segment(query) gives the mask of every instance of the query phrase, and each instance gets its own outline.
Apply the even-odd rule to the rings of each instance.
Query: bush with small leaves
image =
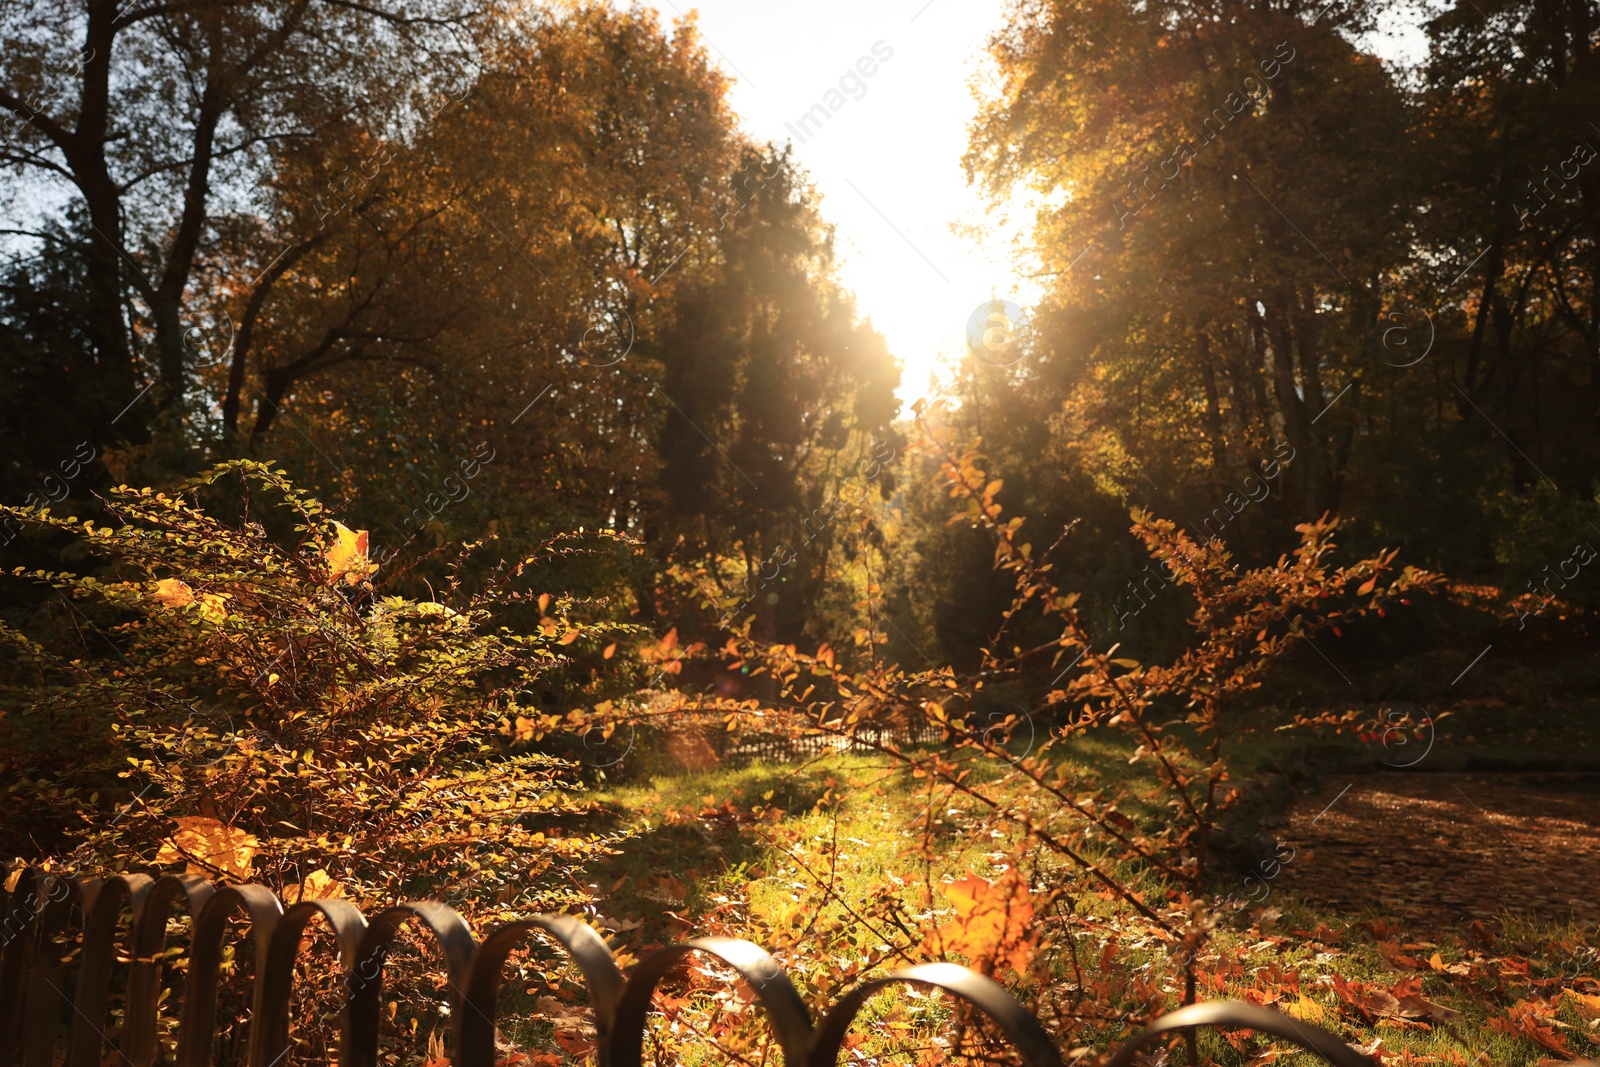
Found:
[[[431,602],[382,595],[363,533],[332,520],[324,507],[267,465],[239,460],[221,465],[169,492],[118,487],[103,501],[114,526],[13,507],[0,513],[80,538],[86,563],[81,573],[30,570],[11,577],[49,584],[58,594],[32,624],[0,625],[5,662],[0,662],[0,758],[10,843],[87,872],[185,867],[215,879],[260,881],[292,900],[300,893],[340,892],[360,901],[420,895],[548,909],[570,904],[578,893],[567,874],[606,845],[575,823],[585,810],[576,766],[534,746],[569,721],[528,703],[537,679],[637,628],[608,622],[585,601],[524,589],[528,568],[560,555],[597,550],[622,540],[606,531],[555,538],[526,560],[497,567],[473,590],[464,588],[459,564]],[[539,621],[520,633],[506,622],[511,616]]]

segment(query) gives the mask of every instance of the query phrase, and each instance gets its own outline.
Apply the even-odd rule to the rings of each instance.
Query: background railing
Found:
[[[597,1033],[598,1067],[640,1067],[647,1020],[656,986],[687,954],[701,952],[720,959],[747,981],[767,1013],[786,1067],[834,1067],[856,1015],[874,993],[895,982],[933,986],[969,1003],[998,1026],[1027,1067],[1063,1067],[1055,1042],[1033,1015],[993,980],[948,962],[920,965],[855,986],[816,1024],[777,960],[750,942],[714,936],[655,950],[623,976],[601,936],[581,921],[567,916],[541,916],[500,924],[477,941],[462,917],[447,905],[424,901],[386,908],[369,917],[345,900],[323,899],[286,905],[260,885],[218,886],[196,876],[127,875],[87,880],[28,868],[0,905],[0,1065],[30,1067],[100,1067],[110,1043],[105,1035],[115,967],[126,966],[126,1010],[115,1053],[125,1067],[153,1067],[159,1055],[158,1010],[169,919],[180,905],[193,919],[178,1028],[176,1067],[210,1067],[225,933],[232,918],[247,919],[254,963],[245,1067],[283,1067],[290,1054],[290,1002],[297,958],[310,923],[323,918],[337,940],[346,996],[339,1014],[339,1067],[377,1067],[383,966],[404,926],[412,922],[432,933],[444,961],[450,1007],[449,1055],[455,1067],[494,1067],[495,1014],[503,964],[534,930],[550,934],[576,963],[587,985]],[[1326,1031],[1275,1011],[1239,1002],[1195,1004],[1164,1016],[1119,1048],[1106,1067],[1129,1065],[1141,1046],[1163,1035],[1205,1026],[1249,1028],[1287,1039],[1342,1067],[1372,1067],[1372,1062]],[[65,957],[51,948],[76,922],[82,931],[81,948]],[[64,1060],[57,1054],[61,1019],[70,1015]]]

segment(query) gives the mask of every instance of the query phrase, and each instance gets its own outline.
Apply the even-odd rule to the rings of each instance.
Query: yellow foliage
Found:
[[[177,609],[198,603],[198,612],[205,621],[212,623],[222,623],[227,617],[226,600],[227,594],[206,591],[197,597],[192,587],[181,579],[167,578],[156,581],[151,594],[152,598],[167,608]]]
[[[167,607],[174,608],[185,606],[194,600],[193,589],[180,579],[168,578],[156,581],[153,596],[155,600]]]
[[[368,531],[353,531],[335,520],[336,542],[325,550],[324,558],[329,567],[329,584],[336,584],[342,578],[346,584],[354,585],[371,576],[378,568],[368,560]]]
[[[310,872],[301,883],[299,896],[299,900],[338,899],[345,899],[345,887],[334,879],[324,870],[318,869]]]
[[[1287,1014],[1297,1019],[1314,1024],[1320,1024],[1324,1023],[1327,1013],[1321,1004],[1302,993],[1295,1002],[1284,1002],[1279,1005]]]
[[[253,859],[261,843],[254,835],[228,826],[213,818],[196,816],[174,818],[178,827],[163,844],[156,857],[157,864],[187,860],[186,872],[209,877],[219,870],[240,881],[248,880]]]
[[[1036,949],[1037,935],[1029,931],[1035,912],[1026,883],[1015,871],[1009,871],[996,883],[970,874],[943,886],[945,895],[956,910],[955,918],[938,928],[929,945],[938,952],[958,952],[983,970],[990,970],[1000,964],[1007,964],[1020,974],[1026,974]]]

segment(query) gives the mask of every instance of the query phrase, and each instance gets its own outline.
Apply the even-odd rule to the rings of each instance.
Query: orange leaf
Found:
[[[1338,974],[1333,974],[1334,992],[1342,1003],[1355,1009],[1370,1020],[1399,1017],[1400,1005],[1393,995],[1380,989],[1373,989],[1364,983],[1348,981]]]
[[[1580,1015],[1589,1020],[1600,1020],[1600,995],[1590,995],[1581,993],[1571,989],[1564,989],[1562,995],[1563,1000],[1574,1008]]]
[[[1026,884],[1015,872],[1009,872],[996,884],[975,875],[967,875],[944,886],[945,894],[955,908],[957,917],[937,930],[937,939],[943,950],[957,952],[986,969],[995,964],[1006,963],[1020,974],[1026,974],[1033,957],[1037,936],[1028,931],[1035,914]]]
[[[260,841],[252,835],[207,817],[181,817],[174,819],[179,827],[162,846],[155,858],[157,863],[171,863],[181,859],[189,861],[186,873],[209,875],[213,873],[209,868],[214,867],[241,881],[248,879],[253,858],[260,846]]]
[[[1401,950],[1398,942],[1378,940],[1375,946],[1379,952],[1391,965],[1416,970],[1428,970],[1428,965],[1415,957],[1404,954]]]
[[[1524,1000],[1510,1008],[1505,1015],[1492,1017],[1486,1020],[1490,1029],[1516,1036],[1526,1037],[1567,1059],[1575,1059],[1576,1055],[1565,1045],[1564,1041],[1552,1026],[1542,1024],[1532,1006]]]
[[[329,567],[329,584],[337,584],[341,577],[348,585],[355,585],[377,571],[377,567],[368,560],[368,531],[353,531],[335,520],[336,542],[325,550],[324,558]]]
[[[176,578],[168,578],[157,581],[152,595],[154,599],[166,607],[173,608],[185,606],[194,600],[193,589],[186,583]]]
[[[1369,1043],[1359,1045],[1352,1043],[1350,1047],[1359,1053],[1375,1060],[1381,1064],[1390,1059],[1396,1058],[1396,1054],[1383,1045],[1381,1037],[1374,1037]]]

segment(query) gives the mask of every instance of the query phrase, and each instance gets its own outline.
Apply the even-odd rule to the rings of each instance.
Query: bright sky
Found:
[[[822,195],[822,214],[835,225],[843,282],[856,293],[858,307],[886,337],[891,351],[905,365],[900,395],[904,404],[930,393],[929,377],[963,351],[967,319],[981,302],[1009,298],[1028,308],[1039,291],[1013,268],[1011,236],[1032,214],[1013,209],[1010,222],[986,215],[981,198],[966,183],[960,164],[977,102],[968,84],[984,60],[984,45],[1003,20],[1004,0],[809,0],[804,4],[767,0],[649,0],[669,21],[697,9],[701,34],[724,71],[735,79],[731,97],[747,131],[761,140],[791,141]],[[824,124],[804,138],[791,128],[880,42],[893,52]],[[1396,15],[1370,43],[1391,60],[1418,60],[1423,48],[1412,17]],[[952,223],[975,225],[988,237],[976,240],[953,232]]]
[[[961,352],[967,319],[979,304],[994,298],[1032,302],[1010,266],[1010,240],[998,232],[982,242],[953,234],[951,223],[984,223],[981,199],[966,184],[960,164],[976,102],[969,88],[990,32],[1002,23],[1002,0],[809,0],[804,4],[756,0],[652,0],[668,20],[698,9],[700,32],[724,71],[736,79],[731,98],[747,132],[762,140],[794,143],[797,157],[822,193],[822,214],[835,225],[842,279],[905,367],[900,394],[905,403],[928,393],[928,378],[943,353]],[[877,70],[844,93],[845,104],[804,140],[789,128],[840,83],[862,57],[873,57]],[[874,45],[893,53],[886,61],[872,56]]]

